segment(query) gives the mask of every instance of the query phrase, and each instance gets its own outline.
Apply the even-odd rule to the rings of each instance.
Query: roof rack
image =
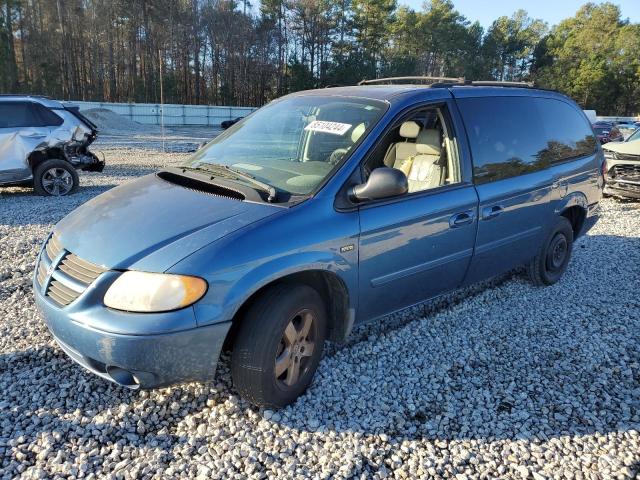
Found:
[[[450,77],[411,76],[403,76],[401,77],[392,77],[360,81],[357,85],[365,85],[385,83],[392,84],[396,82],[416,81],[423,82],[430,81],[434,83],[426,85],[433,88],[446,88],[456,86],[490,86],[509,87],[534,88],[534,82],[502,81],[488,80],[474,81],[468,80],[463,77],[454,78]]]
[[[366,79],[359,82],[358,85],[366,85],[382,83],[389,83],[405,81],[421,81],[423,82],[428,81],[446,83],[462,83],[466,80],[462,77],[443,77],[421,76],[401,76],[397,77],[391,77],[375,79],[366,80]]]
[[[492,86],[501,87],[534,88],[534,83],[532,82],[503,81],[495,81],[491,80],[487,81],[471,81],[467,80],[461,83],[455,82],[445,82],[433,84],[430,86],[436,88],[444,88],[456,86],[473,86],[488,87]]]

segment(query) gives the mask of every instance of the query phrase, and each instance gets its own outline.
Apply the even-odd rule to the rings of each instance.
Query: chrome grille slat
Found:
[[[61,283],[66,287],[80,294],[85,291],[88,285],[80,281],[66,273],[59,268],[53,272],[52,276],[52,280],[56,280]]]
[[[60,306],[65,307],[77,299],[106,269],[81,258],[69,251],[65,251],[58,237],[54,234],[50,238],[45,247],[39,263],[36,278],[39,285],[43,286],[47,283],[50,265],[59,257],[62,259],[58,262],[46,289],[45,295]]]
[[[49,295],[54,294],[64,299],[68,302],[66,304],[70,303],[78,297],[79,293],[72,290],[65,286],[60,282],[56,280],[52,280],[52,281],[49,287]]]
[[[61,306],[65,306],[69,305],[69,304],[78,297],[71,297],[65,294],[59,290],[55,288],[50,287],[47,292],[47,296],[52,299]]]
[[[39,266],[38,269],[37,278],[36,276],[39,285],[43,285],[44,281],[46,277],[46,272],[47,268],[44,263],[44,262],[41,261]]]
[[[54,233],[47,243],[46,247],[46,251],[48,258],[52,261],[57,257],[62,250],[62,248]]]
[[[66,260],[64,260],[59,264],[58,268],[62,271],[66,273],[73,278],[87,285],[89,285],[98,276],[88,275],[80,270],[79,267],[75,266]]]
[[[80,269],[84,274],[88,276],[92,276],[94,280],[102,273],[106,271],[106,269],[82,259],[75,255],[70,252],[65,258],[64,263],[68,264],[77,270]]]

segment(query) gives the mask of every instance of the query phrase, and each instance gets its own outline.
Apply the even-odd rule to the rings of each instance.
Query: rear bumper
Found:
[[[93,172],[103,172],[105,165],[105,161],[96,156],[93,152],[87,151],[86,154],[80,155],[72,159],[72,163],[75,167],[80,169],[84,171]]]
[[[38,308],[51,333],[64,351],[75,361],[90,371],[106,379],[131,388],[156,388],[189,381],[204,381],[213,379],[219,355],[232,322],[225,322],[203,327],[162,334],[146,335],[126,335],[107,332],[90,327],[68,316],[64,310],[54,305],[41,294],[36,287],[35,295]],[[135,324],[139,314],[131,314],[131,324]]]

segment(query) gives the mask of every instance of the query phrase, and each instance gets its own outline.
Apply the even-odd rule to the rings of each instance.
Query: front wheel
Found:
[[[234,386],[244,398],[256,405],[275,408],[279,408],[291,403],[306,390],[312,379],[321,358],[326,336],[326,311],[321,297],[313,288],[303,285],[282,284],[271,288],[258,298],[249,309],[239,328],[233,349],[231,363],[231,370]]]
[[[69,162],[58,159],[51,159],[45,161],[36,167],[34,174],[34,190],[38,195],[49,196],[63,196],[74,193],[79,188],[79,176],[75,169]]]
[[[548,238],[547,238],[540,251],[530,262],[527,266],[527,272],[530,279],[535,285],[540,286],[552,285],[558,281],[566,270],[571,256],[573,243],[573,229],[571,223],[563,216],[559,217],[555,226]]]

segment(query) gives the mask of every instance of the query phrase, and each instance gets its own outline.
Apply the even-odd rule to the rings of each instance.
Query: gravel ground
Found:
[[[578,242],[568,272],[559,284],[545,289],[532,288],[517,272],[442,300],[435,306],[410,309],[379,324],[360,327],[345,346],[330,345],[310,390],[294,405],[277,412],[255,409],[240,399],[230,385],[227,357],[222,360],[215,382],[135,393],[116,387],[86,372],[62,354],[41,322],[32,302],[31,278],[38,247],[54,223],[82,202],[128,179],[185,158],[184,154],[162,155],[149,150],[106,149],[108,166],[103,174],[82,174],[79,194],[63,199],[38,198],[23,188],[0,189],[0,477],[219,478],[434,478],[634,478],[640,469],[640,203],[604,200],[602,218],[589,235]]]

